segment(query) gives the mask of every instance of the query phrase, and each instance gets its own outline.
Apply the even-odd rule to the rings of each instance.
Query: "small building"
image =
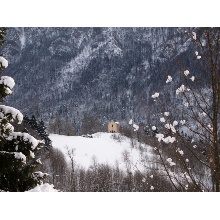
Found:
[[[112,119],[108,124],[108,132],[111,133],[119,133],[119,122],[114,122]]]

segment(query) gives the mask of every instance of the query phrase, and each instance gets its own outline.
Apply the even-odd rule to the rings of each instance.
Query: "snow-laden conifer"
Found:
[[[41,147],[45,146],[43,142],[36,139],[32,136],[27,133],[21,132],[15,132],[13,127],[11,123],[22,123],[23,117],[22,113],[18,110],[12,107],[4,105],[0,105],[0,191],[11,191],[15,192],[26,191],[30,190],[43,183],[43,181],[47,174],[43,173],[38,170],[38,165],[42,163],[40,161],[35,154]],[[0,98],[2,102],[6,96],[10,95],[15,84],[14,80],[10,77],[6,76],[0,76]],[[8,63],[7,59],[0,55],[0,71],[1,71],[8,67]],[[4,42],[4,37],[6,33],[6,28],[0,28],[0,47]]]

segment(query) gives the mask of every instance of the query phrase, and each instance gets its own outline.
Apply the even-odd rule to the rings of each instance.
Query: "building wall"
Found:
[[[118,133],[119,131],[119,124],[118,124],[113,121],[112,121],[108,123],[108,132],[111,133]]]

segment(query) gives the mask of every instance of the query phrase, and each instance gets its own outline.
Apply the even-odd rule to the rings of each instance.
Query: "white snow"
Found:
[[[132,118],[131,120],[130,118],[129,124],[131,125],[133,122]]]
[[[31,158],[35,158],[35,156],[34,152],[30,151],[30,156]]]
[[[42,171],[36,171],[38,172],[34,172],[34,176],[42,178],[45,174],[48,175],[45,173],[40,172]]]
[[[197,56],[197,59],[201,59],[201,56]]]
[[[154,99],[158,97],[159,97],[159,93],[154,93],[156,94],[152,95],[152,99],[153,97]]]
[[[165,122],[165,118],[163,117],[161,117],[160,120],[160,122]]]
[[[172,159],[171,158],[167,158],[167,162],[170,162],[168,163],[172,162]]]
[[[176,164],[174,162],[173,163],[171,158],[167,158],[167,162],[168,162],[170,166],[175,166]]]
[[[181,156],[183,156],[184,152],[181,150],[178,151]]]
[[[204,112],[201,113],[202,116],[206,116],[207,114]]]
[[[192,37],[195,41],[196,39],[196,33],[194,32],[192,32]]]
[[[3,105],[0,105],[0,112],[2,112],[5,114],[3,115],[10,114],[11,114],[13,119],[15,120],[16,119],[18,120],[18,124],[21,124],[23,120],[23,114],[18,110],[12,107],[7,106]]]
[[[34,150],[38,145],[38,144],[42,142],[43,141],[40,141],[34,138],[34,137],[27,133],[17,132],[13,132],[5,139],[9,140],[18,139],[16,138],[21,137],[25,140],[24,141],[30,142],[28,143],[31,143],[31,148]]]
[[[159,142],[164,139],[164,134],[156,134],[156,138],[158,139],[158,143]]]
[[[175,166],[176,164],[174,162],[170,162],[170,166]]]
[[[167,123],[167,125],[166,123],[164,127],[168,129],[170,129],[171,128],[169,123]]]
[[[21,159],[23,163],[26,163],[26,157],[23,153],[19,152],[14,152],[14,155],[16,159]]]
[[[0,62],[3,67],[7,68],[8,66],[8,62],[4,57],[0,56]]]
[[[172,125],[168,123],[167,124],[166,123],[164,127],[170,130],[171,129],[173,133],[176,133],[176,130],[173,125]]]
[[[193,76],[190,78],[194,83],[195,77],[195,76]]]
[[[183,126],[186,122],[185,120],[181,120],[180,122]]]
[[[168,80],[167,78],[166,83],[168,83],[172,81],[172,78],[169,74],[168,76]]]
[[[177,138],[169,136],[165,138],[164,139],[164,134],[156,134],[156,137],[160,143],[161,139],[162,141],[168,144],[169,143],[173,143],[176,139]]]
[[[134,131],[138,131],[139,130],[139,126],[137,124],[133,124]]]
[[[165,138],[164,137],[163,141],[168,144],[168,143],[172,143],[177,139],[174,137],[169,136]]]
[[[187,102],[183,104],[185,105],[183,106],[189,107],[189,103]]]
[[[178,93],[183,92],[186,90],[186,87],[183,85],[182,85],[176,90],[176,94],[180,94]]]
[[[41,185],[38,185],[34,188],[28,191],[25,192],[58,192],[58,190],[54,189],[54,185],[52,184],[45,183]]]
[[[152,126],[152,130],[156,130],[156,126]]]
[[[195,52],[196,56],[198,56],[198,52],[196,50]]]
[[[1,76],[0,79],[0,84],[4,84],[5,86],[9,87],[10,91],[14,86],[15,84],[14,79],[8,76]]]
[[[189,70],[185,70],[184,73],[185,77],[186,76],[190,74]]]
[[[166,116],[169,116],[169,112],[164,112],[165,117]]]
[[[35,161],[39,163],[39,164],[43,164],[42,163],[40,158]]]
[[[5,93],[8,95],[12,94],[12,92],[9,88],[5,88]]]
[[[179,122],[175,121],[173,122],[173,126],[175,126],[179,124],[177,123]]]
[[[88,169],[92,164],[92,158],[96,158],[98,163],[104,163],[113,166],[115,166],[117,160],[119,164],[119,168],[126,169],[122,154],[126,149],[130,154],[130,161],[137,166],[138,169],[143,169],[141,162],[142,157],[137,149],[132,147],[130,139],[124,136],[121,137],[121,141],[114,139],[113,140],[114,134],[108,133],[100,133],[102,132],[93,134],[93,138],[86,138],[79,136],[67,136],[54,134],[50,134],[49,137],[52,141],[53,147],[61,150],[65,154],[67,161],[71,161],[67,154],[67,146],[69,150],[74,149],[75,155],[74,159],[77,164],[83,167]],[[149,145],[141,144],[144,149],[144,155],[150,157],[154,155],[151,152],[151,148]],[[136,142],[138,147],[140,143]],[[133,169],[137,169],[134,166]]]

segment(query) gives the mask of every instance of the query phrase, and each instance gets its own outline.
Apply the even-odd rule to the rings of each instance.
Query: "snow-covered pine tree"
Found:
[[[35,154],[40,148],[44,146],[43,142],[36,139],[27,133],[18,132],[14,132],[14,127],[9,123],[14,121],[19,123],[18,124],[22,123],[23,117],[20,111],[12,107],[0,105],[0,191],[10,191],[14,192],[25,191],[29,190],[42,183],[47,174],[43,173],[39,171],[36,171],[38,166],[41,162],[40,159],[35,158]],[[0,94],[1,102],[8,95],[10,95],[15,84],[13,78],[6,76],[0,76]],[[0,72],[8,66],[8,61],[0,54]],[[4,42],[4,37],[6,33],[6,28],[0,28],[0,47]]]

